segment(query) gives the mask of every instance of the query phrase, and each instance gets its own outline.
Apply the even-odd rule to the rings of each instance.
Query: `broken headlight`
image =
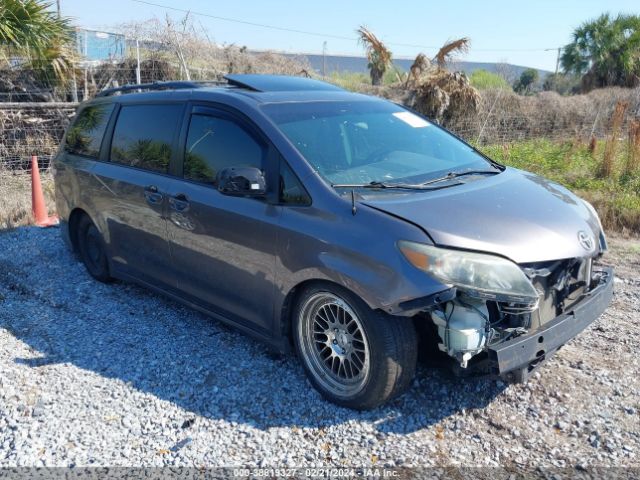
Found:
[[[424,244],[406,241],[399,241],[398,247],[409,262],[416,267],[426,272],[443,283],[454,285],[469,295],[490,300],[535,304],[538,300],[538,293],[518,265],[504,258],[492,255],[458,250],[446,249]]]

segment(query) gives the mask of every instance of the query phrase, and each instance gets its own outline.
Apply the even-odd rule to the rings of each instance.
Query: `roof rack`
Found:
[[[142,84],[130,84],[103,90],[96,95],[96,97],[105,97],[119,94],[143,91],[188,89],[198,88],[209,85],[228,85],[228,82],[210,81],[168,81],[164,82],[157,82]]]

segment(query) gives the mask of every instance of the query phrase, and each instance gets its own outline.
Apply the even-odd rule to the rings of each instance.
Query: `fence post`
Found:
[[[78,91],[77,84],[75,68],[72,73],[72,99],[74,103],[78,103],[78,94],[77,89]]]
[[[140,58],[139,41],[136,37],[136,57],[137,61],[136,72],[136,80],[137,84],[141,84],[141,79]]]

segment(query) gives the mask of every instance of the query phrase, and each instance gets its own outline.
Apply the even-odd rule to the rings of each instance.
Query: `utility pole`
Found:
[[[60,1],[62,0],[56,0],[57,10],[57,14],[58,18],[61,18],[61,6]]]
[[[323,48],[322,52],[323,60],[322,72],[323,80],[325,79],[326,73],[326,57],[327,41],[324,41],[323,44]]]
[[[551,48],[543,50],[545,51],[550,51],[557,50],[557,54],[555,72],[555,76],[557,76],[559,71],[559,67],[561,52],[563,48],[564,47],[558,47],[556,48]]]
[[[557,56],[556,61],[555,72],[553,78],[553,86],[554,90],[556,88],[559,70],[560,57],[561,53],[563,47],[559,47],[555,48],[546,49],[543,51],[550,51],[557,50]]]

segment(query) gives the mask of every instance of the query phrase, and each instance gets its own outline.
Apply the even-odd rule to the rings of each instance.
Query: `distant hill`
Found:
[[[367,59],[364,57],[339,55],[326,55],[326,74],[337,71],[358,72],[368,73]],[[467,74],[471,74],[474,70],[483,69],[493,72],[497,72],[500,69],[508,68],[510,76],[517,77],[528,67],[519,65],[479,62],[457,61],[453,68],[459,71],[463,71]],[[307,58],[310,64],[318,73],[322,73],[323,61],[323,56],[316,54],[297,54],[283,53],[281,55],[300,58],[303,57]],[[408,71],[414,59],[394,59],[395,64],[401,71]],[[541,79],[551,72],[538,69],[538,70]]]

